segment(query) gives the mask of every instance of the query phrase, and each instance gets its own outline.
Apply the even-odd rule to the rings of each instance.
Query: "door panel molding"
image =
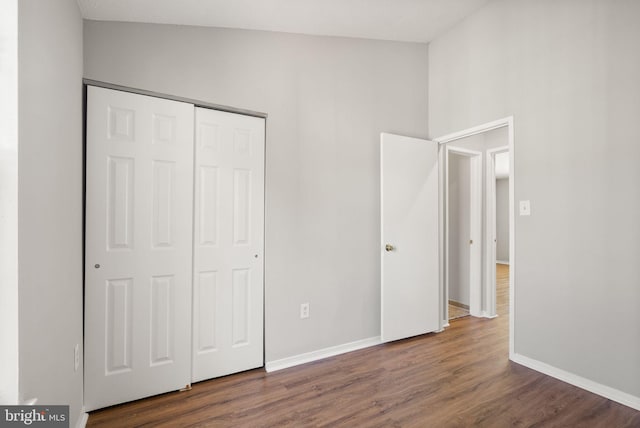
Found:
[[[264,340],[263,326],[264,266],[264,181],[265,119],[196,107],[195,112],[196,125],[194,227],[193,270],[194,283],[193,318],[192,382],[195,382],[263,366]]]
[[[179,389],[192,382],[263,366],[264,344],[264,193],[265,115],[213,110],[144,91],[101,85],[86,86],[85,299],[85,409],[92,410]],[[196,115],[220,118],[213,126],[203,126],[199,134],[194,127]],[[216,308],[229,308],[227,319],[222,323]],[[203,369],[202,360],[218,355],[213,364]],[[215,259],[213,265],[204,262],[210,255]]]
[[[193,166],[193,105],[174,101],[89,86],[87,93],[85,275],[85,385],[84,406],[87,411],[178,389],[190,383],[190,334],[183,334],[191,330],[191,280]]]

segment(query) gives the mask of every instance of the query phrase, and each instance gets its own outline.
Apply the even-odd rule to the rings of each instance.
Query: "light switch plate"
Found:
[[[520,216],[529,216],[531,215],[531,211],[530,202],[529,200],[524,200],[519,202],[519,212]]]

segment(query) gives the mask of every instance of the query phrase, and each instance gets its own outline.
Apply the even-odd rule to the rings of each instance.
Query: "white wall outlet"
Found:
[[[530,201],[528,200],[524,200],[519,202],[519,212],[520,216],[530,216],[531,214]]]
[[[302,319],[309,318],[309,303],[302,303],[300,306],[300,318]]]
[[[74,371],[77,371],[79,367],[80,362],[79,345],[80,344],[76,344],[74,348]]]

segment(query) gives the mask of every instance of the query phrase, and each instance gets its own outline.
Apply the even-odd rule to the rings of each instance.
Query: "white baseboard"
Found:
[[[500,315],[496,314],[490,315],[488,312],[484,311],[482,311],[482,316],[483,318],[492,319],[496,318]]]
[[[344,344],[322,349],[282,359],[266,362],[265,369],[267,372],[271,372],[315,361],[353,351],[377,345],[381,343],[380,335],[379,336],[369,338]]]
[[[509,261],[497,260],[496,261],[497,264],[509,265]]]
[[[83,412],[80,416],[76,424],[76,428],[85,428],[88,421],[89,414],[85,412]]]
[[[515,353],[509,356],[512,361],[575,386],[619,403],[640,411],[640,398],[582,377],[520,354]]]

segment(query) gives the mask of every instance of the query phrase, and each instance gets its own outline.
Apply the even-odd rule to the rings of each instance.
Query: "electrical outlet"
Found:
[[[309,303],[302,303],[300,306],[300,318],[302,319],[309,318]]]
[[[77,371],[79,367],[80,362],[79,345],[80,344],[76,344],[74,350],[74,371]]]

